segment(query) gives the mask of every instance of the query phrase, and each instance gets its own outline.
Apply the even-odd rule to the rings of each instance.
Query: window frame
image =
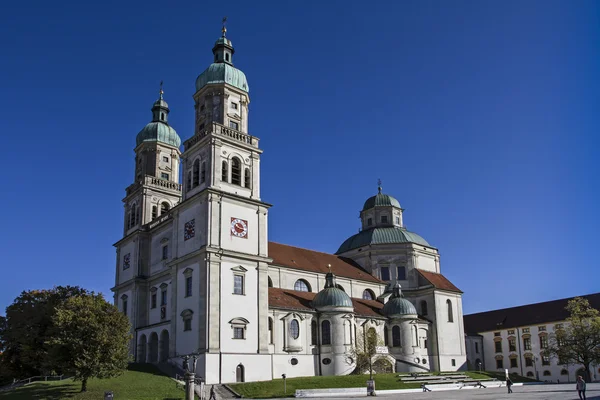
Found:
[[[388,281],[391,279],[389,265],[379,266],[380,278],[383,281]],[[383,273],[384,269],[386,271],[387,279],[384,279],[384,275]]]
[[[170,178],[170,174],[163,172],[161,172],[161,179],[165,180],[169,180]]]
[[[245,274],[239,273],[234,273],[233,284],[233,294],[236,295],[245,295]],[[236,278],[238,278],[241,280],[240,291],[239,293],[236,288],[237,287],[236,282]]]
[[[323,320],[321,323],[321,345],[331,345],[331,322],[328,320]]]
[[[293,318],[289,323],[289,331],[290,337],[294,340],[298,340],[300,336],[300,325],[297,319]]]
[[[302,279],[297,279],[294,284],[294,289],[295,291],[308,292],[312,292],[312,289],[310,285],[306,280]],[[302,288],[298,288],[302,285],[304,285],[304,287]],[[305,288],[307,290],[302,290]]]

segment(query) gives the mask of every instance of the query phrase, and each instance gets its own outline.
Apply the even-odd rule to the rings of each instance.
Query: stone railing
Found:
[[[184,142],[184,146],[185,152],[205,137],[211,134],[218,136],[222,136],[241,142],[250,146],[258,148],[258,138],[224,126],[217,123],[212,123],[193,137]]]
[[[182,188],[181,184],[163,179],[158,178],[151,176],[146,175],[145,178],[145,184],[151,186],[157,187],[160,188],[164,188],[176,191],[181,192]]]

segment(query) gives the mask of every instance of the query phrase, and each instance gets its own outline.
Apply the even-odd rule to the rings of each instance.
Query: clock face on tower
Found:
[[[234,236],[242,238],[247,238],[248,232],[248,221],[237,218],[232,217],[231,220],[231,228],[230,226],[231,234]]]

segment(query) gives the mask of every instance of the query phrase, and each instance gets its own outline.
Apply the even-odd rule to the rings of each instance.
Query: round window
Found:
[[[331,359],[329,358],[324,358],[322,361],[324,365],[329,365],[331,363]]]
[[[420,361],[420,359],[418,358],[416,358],[414,359],[415,363],[419,363]]]
[[[298,359],[296,358],[292,358],[290,361],[291,365],[295,365],[294,366],[298,364]]]
[[[422,360],[423,365],[424,364],[428,363],[427,362],[427,361],[424,357]]]
[[[295,319],[293,319],[290,323],[290,334],[293,339],[298,339],[299,335],[299,324],[297,320]]]

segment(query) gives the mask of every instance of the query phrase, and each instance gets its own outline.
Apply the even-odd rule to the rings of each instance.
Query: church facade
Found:
[[[262,200],[260,190],[260,150],[258,137],[248,133],[249,84],[243,72],[233,66],[234,47],[224,32],[213,47],[213,63],[195,79],[195,133],[183,143],[168,121],[169,109],[162,92],[152,108],[152,120],[136,136],[134,179],[124,196],[124,237],[115,244],[117,254],[114,302],[130,319],[132,331],[131,351],[137,362],[180,362],[183,355],[198,354],[197,373],[210,383],[269,380],[280,377],[351,374],[368,332],[375,332],[380,340],[376,357],[379,369],[400,372],[447,371],[467,368],[462,309],[462,292],[441,274],[439,252],[422,237],[404,228],[403,209],[394,197],[384,194],[381,188],[362,205],[360,232],[344,241],[333,255],[268,241],[268,214],[270,205]]]

